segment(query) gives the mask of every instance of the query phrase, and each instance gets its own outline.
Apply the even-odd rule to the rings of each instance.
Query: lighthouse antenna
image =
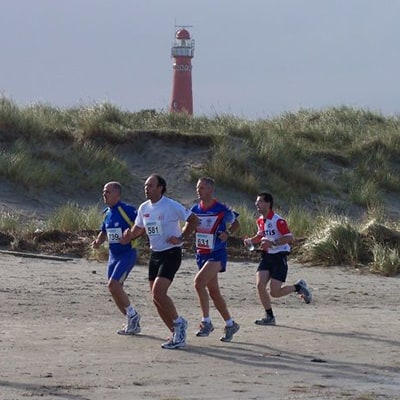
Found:
[[[194,26],[192,25],[179,25],[181,24],[177,25],[175,21],[175,30],[178,29],[182,29],[191,28]]]

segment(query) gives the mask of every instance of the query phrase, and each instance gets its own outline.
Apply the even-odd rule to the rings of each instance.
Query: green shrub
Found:
[[[372,249],[373,257],[373,261],[369,266],[371,271],[386,276],[394,276],[400,273],[400,254],[399,250],[395,248],[391,248],[378,243],[376,243]]]
[[[360,234],[354,224],[347,221],[340,221],[334,220],[329,222],[323,230],[314,233],[314,236],[309,239],[306,244],[306,251],[311,262],[318,262],[327,265],[342,265],[342,264],[355,266],[359,264],[360,256],[363,251],[363,246]]]
[[[97,207],[82,207],[77,204],[69,201],[68,203],[57,208],[54,212],[48,219],[45,227],[50,230],[58,230],[68,232],[88,230],[99,229],[102,219],[101,213]]]

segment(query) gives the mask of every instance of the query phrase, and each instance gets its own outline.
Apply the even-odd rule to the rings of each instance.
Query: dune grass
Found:
[[[51,188],[61,193],[69,193],[71,188],[91,191],[118,175],[123,186],[134,187],[140,182],[115,150],[117,146],[134,144],[137,149],[153,137],[202,144],[210,148],[210,155],[201,167],[190,171],[193,179],[205,174],[214,177],[220,186],[252,198],[260,191],[269,190],[283,206],[283,213],[297,237],[307,237],[308,255],[322,264],[343,263],[355,265],[361,262],[366,249],[361,249],[357,220],[374,210],[385,220],[385,195],[400,196],[400,118],[386,117],[376,112],[345,107],[331,108],[323,110],[301,110],[265,120],[249,121],[230,115],[200,116],[196,117],[146,110],[135,112],[124,111],[108,103],[62,109],[46,104],[34,104],[27,107],[19,107],[7,98],[0,97],[0,178],[28,190]],[[82,210],[76,205],[69,203],[47,222],[48,227],[60,229],[97,229],[99,221],[94,215],[98,210]],[[373,255],[372,269],[379,272],[381,267],[393,274],[398,273],[398,249],[370,245],[369,253]],[[241,235],[254,235],[254,210],[243,205],[237,205],[241,215]],[[11,216],[3,215],[0,219],[0,227],[5,231],[14,229]],[[356,214],[355,223],[347,217]]]
[[[2,168],[2,175],[7,179],[25,182],[16,172],[20,165],[23,170],[25,164],[37,164],[37,169],[55,169],[42,183],[41,177],[34,174],[29,180],[33,187],[36,183],[43,184],[63,185],[59,176],[78,168],[91,176],[82,178],[90,183],[102,171],[95,171],[98,164],[102,162],[120,172],[124,168],[123,161],[112,155],[113,145],[127,143],[135,139],[134,132],[147,132],[147,136],[158,134],[195,139],[200,134],[208,137],[213,145],[210,159],[203,167],[203,172],[216,178],[219,183],[254,195],[262,185],[272,189],[277,196],[288,199],[300,196],[310,196],[316,193],[341,193],[349,202],[366,207],[378,202],[380,191],[400,192],[400,119],[393,117],[384,117],[378,113],[345,107],[328,109],[320,111],[301,110],[296,113],[285,113],[279,117],[268,120],[248,121],[227,115],[217,115],[213,118],[164,113],[151,110],[136,112],[123,111],[108,103],[67,109],[58,109],[42,103],[19,109],[11,100],[0,98],[0,140],[6,150],[1,152],[0,165],[4,167],[12,161],[19,166]],[[55,150],[62,147],[62,155]],[[106,177],[99,177],[98,181],[105,181]]]
[[[398,240],[391,244],[386,244],[380,236],[367,237],[364,233],[364,227],[378,222],[368,215],[366,221],[358,221],[352,220],[347,217],[339,216],[326,209],[315,213],[300,207],[291,207],[286,218],[295,238],[306,238],[299,256],[299,260],[306,263],[329,266],[345,265],[357,268],[367,268],[372,272],[387,276],[394,276],[400,274],[400,244]],[[49,218],[41,224],[41,230],[56,230],[64,232],[95,231],[99,229],[103,218],[102,212],[98,206],[82,207],[77,204],[70,202],[65,205],[57,208]],[[40,225],[31,223],[26,223],[26,219],[16,214],[2,213],[0,217],[0,231],[14,234],[19,237],[24,234],[33,232]],[[253,236],[256,232],[255,219],[257,215],[245,205],[232,206],[240,215],[241,230],[234,235],[240,237]],[[104,260],[107,254],[107,244],[89,256],[93,258]],[[400,237],[399,225],[393,225],[389,228],[385,228],[385,232],[392,231]],[[139,249],[144,244],[139,242]]]
[[[80,205],[73,202],[68,202],[68,203],[57,208],[46,221],[45,226],[46,230],[55,230],[71,232],[89,230],[95,230],[100,228],[103,217],[100,208],[96,206],[82,207]]]
[[[370,271],[387,276],[394,276],[400,274],[400,249],[388,247],[378,243],[375,243],[372,249],[373,255],[373,260],[370,264]]]
[[[4,211],[0,213],[0,232],[10,234],[14,234],[21,235],[28,234],[32,232],[40,226],[42,226],[42,222],[38,221],[27,220],[26,216],[13,212]]]

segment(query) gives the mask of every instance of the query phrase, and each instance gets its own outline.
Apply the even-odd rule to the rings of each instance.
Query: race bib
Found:
[[[106,230],[107,234],[108,242],[111,243],[119,243],[120,240],[122,236],[122,229],[120,228],[109,228]]]
[[[158,221],[153,221],[155,222],[149,221],[151,222],[146,222],[145,226],[146,232],[149,237],[152,236],[157,236],[162,235],[162,230],[161,223]]]
[[[197,232],[195,237],[196,243],[196,247],[201,249],[205,249],[212,250],[214,246],[214,236],[213,234],[199,233]]]

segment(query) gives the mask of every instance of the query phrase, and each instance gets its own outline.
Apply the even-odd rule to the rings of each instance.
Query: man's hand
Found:
[[[95,249],[97,249],[101,246],[102,242],[97,238],[91,243],[91,247]]]
[[[227,241],[229,237],[229,233],[226,231],[220,231],[218,235],[218,237],[222,242],[226,242]]]
[[[181,244],[182,244],[184,240],[183,240],[182,236],[178,237],[174,236],[172,236],[167,239],[167,242],[174,245]]]
[[[119,242],[124,245],[124,244],[128,244],[132,239],[132,233],[130,229],[128,227],[123,233],[123,234]]]
[[[271,241],[267,239],[263,238],[261,241],[260,246],[261,250],[265,251],[266,253],[268,250],[268,249],[274,246],[274,243]]]

